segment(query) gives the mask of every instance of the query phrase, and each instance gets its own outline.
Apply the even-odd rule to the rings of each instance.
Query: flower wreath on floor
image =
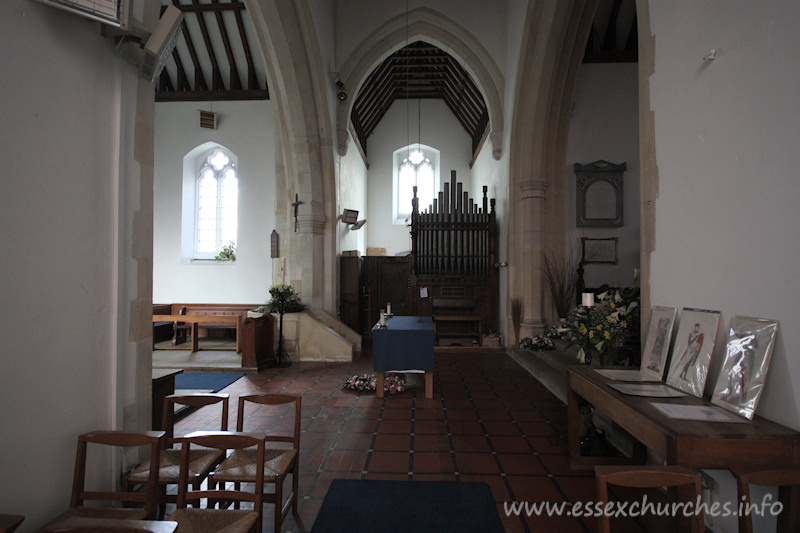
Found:
[[[362,391],[376,391],[377,378],[375,374],[363,374],[350,377],[344,383],[343,388],[347,390]],[[386,373],[384,381],[384,391],[392,394],[401,392],[406,389],[406,381],[404,375],[395,373]]]

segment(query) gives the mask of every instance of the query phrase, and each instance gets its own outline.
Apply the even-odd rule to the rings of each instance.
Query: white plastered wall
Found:
[[[409,230],[406,226],[393,224],[392,209],[392,164],[394,151],[419,141],[440,151],[440,184],[450,180],[450,170],[456,170],[457,180],[468,185],[472,180],[469,166],[471,155],[471,142],[469,136],[446,105],[441,100],[423,100],[420,112],[417,108],[418,100],[410,100],[408,107],[405,100],[396,100],[390,108],[368,141],[368,154],[370,162],[368,182],[368,197],[370,217],[365,227],[359,231],[367,230],[367,246],[386,248],[386,256],[410,251],[411,247]],[[421,128],[418,128],[418,114],[421,118]],[[475,198],[475,192],[470,190],[470,197]]]
[[[0,505],[4,511],[27,516],[20,532],[32,531],[68,507],[77,438],[79,433],[101,429],[148,429],[150,422],[151,356],[149,319],[152,248],[152,86],[139,78],[134,67],[113,54],[113,43],[101,35],[98,23],[27,0],[10,0],[0,3],[0,61],[3,66],[0,143],[3,148],[3,191],[0,195],[0,218],[3,228],[0,290],[6,303],[0,312],[4,401],[0,416],[0,478]],[[117,480],[120,464],[95,460],[90,480]],[[158,15],[157,3],[134,3],[134,17],[151,24]]]
[[[796,274],[800,258],[800,216],[797,206],[800,199],[798,128],[800,114],[796,88],[800,85],[800,49],[793,45],[800,16],[800,3],[778,1],[756,2],[719,0],[706,2],[650,2],[650,22],[655,44],[655,72],[648,81],[653,114],[659,194],[655,202],[655,244],[651,259],[651,304],[721,310],[721,327],[706,388],[710,394],[724,356],[727,326],[734,314],[779,319],[781,326],[757,414],[800,430],[800,397],[797,393],[800,370],[795,348],[799,343]],[[727,471],[713,471],[722,499],[735,500],[735,487]],[[714,523],[715,531],[736,531],[735,519],[717,517]],[[718,58],[710,62],[701,58],[713,48],[720,50]]]
[[[634,270],[639,268],[639,195],[638,65],[634,63],[613,63],[609,64],[581,64],[567,146],[565,177],[565,224],[567,239],[567,255],[571,246],[575,249],[573,257],[576,261],[581,258],[580,247],[581,238],[617,238],[617,264],[589,264],[584,267],[586,287],[598,287],[603,284],[628,287],[634,285]],[[572,163],[589,164],[598,160],[604,160],[614,164],[627,163],[627,169],[623,175],[623,227],[614,228],[576,227],[576,179]]]
[[[275,226],[275,148],[272,112],[268,101],[248,101],[244,102],[215,102],[212,109],[218,115],[218,129],[212,130],[199,127],[199,110],[211,110],[209,103],[195,102],[165,102],[156,104],[155,131],[155,176],[153,302],[158,303],[263,303],[269,300],[268,289],[272,281],[272,261],[270,257],[270,235]],[[193,214],[184,210],[183,195],[194,197],[191,169],[184,169],[184,157],[197,147],[208,143],[217,143],[236,155],[239,178],[239,191],[237,260],[233,262],[188,262],[181,252],[182,229]]]

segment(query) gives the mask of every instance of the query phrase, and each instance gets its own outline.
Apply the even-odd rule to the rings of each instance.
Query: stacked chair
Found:
[[[234,450],[209,476],[209,485],[232,483],[238,488],[241,483],[259,483],[274,485],[274,493],[263,494],[262,503],[275,503],[274,531],[279,532],[291,506],[293,514],[297,513],[301,408],[301,397],[287,394],[250,394],[239,397],[237,419],[237,432],[244,431],[245,410],[247,405],[257,406],[259,417],[267,415],[267,410],[282,415],[286,414],[287,409],[291,410],[293,431],[289,434],[274,434],[278,431],[266,433],[266,442],[283,444],[284,448],[271,447],[266,450],[263,474],[259,474],[258,469],[263,465],[252,450]],[[288,474],[292,474],[292,490],[284,504],[283,489],[284,482]]]
[[[180,472],[177,499],[177,510],[167,518],[178,523],[177,533],[261,533],[262,504],[265,463],[265,444],[264,435],[260,433],[211,432],[199,431],[186,435],[182,440],[182,447],[180,457]],[[255,459],[255,476],[253,492],[242,491],[238,486],[233,490],[229,490],[223,485],[216,489],[209,483],[208,488],[190,487],[191,454],[195,446],[195,450],[214,449],[223,454],[232,449],[233,453],[252,452]],[[243,502],[253,502],[253,510],[219,508],[211,508],[212,502]],[[200,502],[204,498],[209,502],[207,508],[200,508]]]
[[[182,395],[175,394],[165,397],[162,424],[162,428],[166,433],[165,447],[161,452],[159,461],[146,461],[134,469],[124,478],[123,489],[129,491],[148,482],[155,470],[159,487],[159,507],[158,518],[163,517],[167,503],[177,503],[176,495],[168,493],[168,487],[172,485],[177,486],[179,482],[181,449],[174,447],[181,439],[174,438],[174,414],[176,405],[188,406],[197,408],[213,405],[221,405],[221,418],[220,431],[227,431],[229,395],[225,393],[201,393]],[[194,488],[198,489],[209,474],[225,457],[225,452],[217,449],[193,449],[188,464],[188,476]],[[152,464],[159,465],[156,469],[151,468]]]
[[[207,394],[171,395],[165,399],[161,431],[136,432],[100,431],[79,435],[70,508],[48,524],[42,531],[126,531],[133,527],[138,531],[161,531],[166,522],[152,522],[164,517],[167,503],[176,503],[176,508],[167,519],[178,533],[261,533],[264,503],[275,503],[275,532],[279,531],[290,510],[297,515],[301,397],[287,394],[250,394],[239,397],[236,433],[227,431],[229,394],[220,393]],[[122,477],[122,490],[105,492],[85,490],[87,447],[91,444],[125,447],[149,446],[149,459]],[[199,430],[174,438],[174,412],[176,404],[197,407],[219,405],[221,409],[221,428],[217,431]],[[247,406],[255,406],[260,419],[269,410],[277,412],[275,426],[267,431],[244,432]],[[74,527],[75,519],[102,519],[98,525]],[[284,497],[284,485],[289,474],[293,476],[291,492]],[[84,502],[98,499],[107,507],[87,507]],[[114,520],[149,522],[113,524]],[[265,485],[274,485],[274,492],[265,492]],[[117,502],[123,507],[108,507],[109,502]],[[177,486],[176,493],[168,490],[169,485]]]
[[[790,488],[797,490],[800,486],[800,470],[790,468],[769,470],[732,471],[737,481],[739,502],[745,505],[753,505],[750,494],[750,485],[769,486],[776,486],[779,490],[779,497],[776,503],[780,501],[783,509],[790,509],[789,505],[783,508],[783,502],[789,504],[791,499]],[[739,515],[739,532],[744,533],[753,533],[752,513],[744,512]],[[781,522],[791,520],[791,512],[785,511],[778,516],[778,531],[788,531],[790,526]]]
[[[608,485],[613,485],[622,487],[643,488],[677,487],[682,489],[683,499],[695,504],[702,495],[701,477],[697,472],[679,466],[599,465],[595,467],[595,473],[598,502],[605,506],[609,501]],[[704,516],[702,512],[698,512],[693,517],[691,524],[691,531],[698,533],[704,533]],[[599,519],[599,526],[601,533],[610,533],[610,517],[604,514]],[[692,497],[687,497],[690,492]]]
[[[59,524],[74,518],[84,518],[118,520],[146,520],[155,518],[158,504],[158,491],[157,470],[150,473],[143,483],[146,488],[144,492],[135,492],[124,489],[120,491],[89,491],[85,487],[88,446],[111,448],[129,448],[148,446],[150,450],[150,462],[157,464],[165,439],[165,431],[130,432],[120,431],[97,431],[81,434],[78,438],[77,453],[69,508],[46,526],[43,530],[60,530]],[[90,501],[107,503],[114,502],[124,504],[130,507],[90,507],[85,504]]]

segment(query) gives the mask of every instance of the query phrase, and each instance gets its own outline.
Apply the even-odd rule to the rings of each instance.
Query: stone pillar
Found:
[[[544,229],[543,225],[545,194],[548,187],[547,181],[543,179],[531,179],[520,183],[520,208],[523,218],[520,248],[522,252],[522,299],[523,309],[520,330],[520,338],[541,334],[544,330],[545,324],[543,317],[543,308],[542,257]]]

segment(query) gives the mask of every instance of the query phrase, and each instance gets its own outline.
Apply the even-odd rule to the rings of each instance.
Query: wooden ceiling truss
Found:
[[[366,154],[367,140],[396,99],[442,99],[470,137],[473,154],[477,149],[489,124],[487,107],[479,90],[466,70],[450,55],[433,45],[418,41],[399,50],[390,56],[370,74],[358,94],[351,113],[351,121],[361,146]]]
[[[248,37],[246,25],[252,26],[243,1],[236,0],[206,0],[204,4],[199,0],[163,0],[181,9],[185,17],[178,43],[160,76],[156,89],[156,101],[189,101],[256,100],[268,99],[269,95],[265,79],[257,75],[256,57],[261,62],[261,54]],[[162,11],[167,8],[163,4]]]

